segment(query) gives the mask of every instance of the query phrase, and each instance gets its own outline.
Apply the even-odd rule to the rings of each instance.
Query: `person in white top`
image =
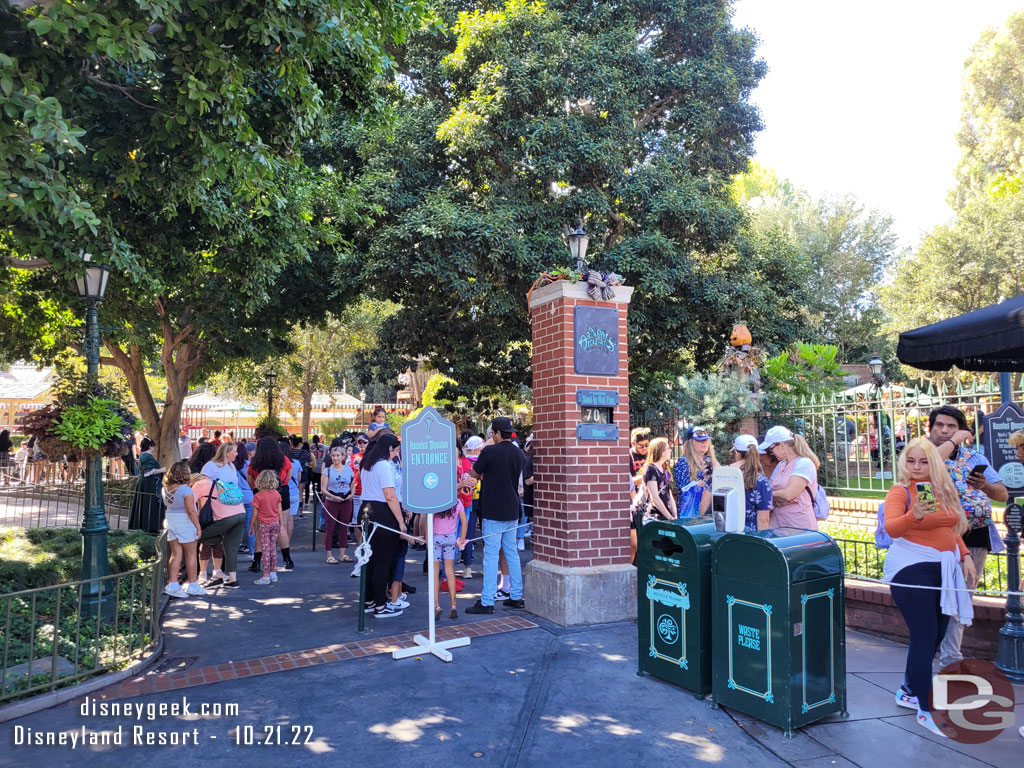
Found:
[[[192,441],[185,426],[181,426],[179,433],[179,454],[180,460],[187,460],[191,458],[193,448]]]

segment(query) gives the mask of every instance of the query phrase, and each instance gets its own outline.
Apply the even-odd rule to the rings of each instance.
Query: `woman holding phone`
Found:
[[[968,525],[957,491],[935,446],[924,437],[911,440],[900,457],[897,466],[899,482],[888,490],[884,505],[885,530],[893,540],[885,562],[883,579],[891,583],[891,594],[906,622],[910,638],[904,680],[896,696],[897,705],[917,710],[917,723],[938,736],[946,736],[931,716],[932,661],[952,617],[968,626],[974,613],[967,588],[973,586],[977,579],[973,562],[962,539]]]

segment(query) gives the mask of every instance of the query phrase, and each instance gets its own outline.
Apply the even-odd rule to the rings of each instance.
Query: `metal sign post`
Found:
[[[427,515],[427,548],[431,561],[433,556],[433,514],[453,508],[457,502],[456,471],[456,427],[452,422],[442,417],[434,408],[428,406],[423,408],[417,417],[404,423],[401,428],[401,449],[403,473],[403,504],[410,512]],[[452,654],[446,649],[470,645],[470,638],[462,637],[440,642],[436,642],[434,610],[431,606],[428,612],[428,636],[414,635],[415,646],[393,651],[393,659],[399,659],[431,653],[447,663],[453,660]],[[428,594],[433,599],[435,592],[434,564],[430,562],[428,569]]]

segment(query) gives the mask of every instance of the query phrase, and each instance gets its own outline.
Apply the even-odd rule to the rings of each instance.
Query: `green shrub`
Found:
[[[81,575],[82,535],[77,528],[38,528],[0,527],[0,581],[4,592],[55,585],[77,580]],[[108,552],[111,573],[127,572],[152,561],[156,556],[154,535],[138,531],[110,530],[108,534]]]

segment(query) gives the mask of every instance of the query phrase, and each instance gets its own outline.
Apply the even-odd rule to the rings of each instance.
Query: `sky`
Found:
[[[760,37],[759,54],[767,62],[770,71],[753,96],[766,126],[756,140],[756,160],[814,194],[853,194],[868,207],[889,213],[904,246],[914,247],[925,232],[951,218],[945,195],[952,186],[958,153],[955,137],[959,124],[963,64],[984,28],[1001,25],[1010,14],[1024,7],[1024,0],[863,0],[853,3],[830,0],[736,0],[734,25],[752,28]]]

